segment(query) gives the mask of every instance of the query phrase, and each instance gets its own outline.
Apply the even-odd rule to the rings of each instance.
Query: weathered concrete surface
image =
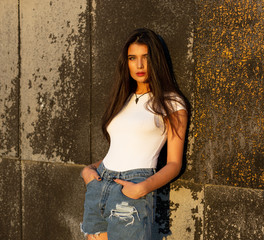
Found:
[[[185,172],[184,179],[194,179],[198,182],[256,188],[264,188],[264,146],[263,142],[264,136],[264,83],[263,78],[264,50],[263,46],[264,24],[264,8],[263,1],[238,0],[216,1],[208,0],[204,1],[196,1],[198,16],[195,26],[196,30],[194,48],[196,89],[194,94],[193,133],[194,146],[191,156],[193,162],[190,171]]]
[[[89,83],[90,67],[89,52],[90,48],[89,33],[89,5],[86,0],[61,1],[51,0],[37,1],[39,0],[23,0],[21,4],[21,104],[21,121],[22,135],[21,137],[22,159],[28,159],[42,161],[57,161],[81,163],[89,163],[89,151],[90,139],[89,134],[90,120],[89,110],[90,81]]]
[[[85,187],[79,175],[81,170],[81,166],[72,165],[26,161],[22,161],[23,181],[23,239],[28,240],[28,239],[45,240],[49,239],[56,240],[79,240],[83,238],[79,225],[82,220],[83,207],[84,201]]]
[[[131,1],[89,0],[47,0],[41,1],[33,0],[13,1],[1,0],[0,5],[0,49],[1,53],[0,76],[0,153],[6,157],[0,159],[0,239],[70,239],[82,239],[78,224],[82,220],[84,193],[85,189],[79,175],[81,165],[57,163],[62,162],[83,164],[101,159],[107,150],[107,144],[103,142],[100,127],[100,119],[111,84],[117,57],[129,32],[138,27],[149,27],[161,35],[167,43],[180,87],[193,104],[193,114],[187,158],[188,162],[186,170],[180,179],[158,191],[155,239],[196,239],[238,239],[260,239],[264,236],[263,191],[254,188],[264,188],[263,161],[264,150],[263,146],[263,96],[264,89],[263,82],[263,2],[244,0],[197,1],[191,0],[178,1],[164,0]],[[23,161],[22,180],[20,162],[14,156],[32,161]],[[192,80],[192,69],[195,63],[195,81]],[[18,2],[21,8],[19,29],[18,13]],[[203,187],[204,182],[222,186],[207,185]],[[91,117],[92,121],[92,133],[90,141]],[[20,139],[19,130],[19,121],[22,134]],[[235,188],[227,185],[248,187]],[[21,34],[21,45],[19,41],[19,30]],[[21,105],[21,116],[18,110]],[[20,157],[19,148],[23,151]]]
[[[218,239],[225,240],[245,240],[243,239],[252,240],[263,239],[264,233],[264,209],[263,205],[264,199],[264,190],[258,190],[221,186],[206,186],[205,191],[205,201],[206,205],[205,210],[205,240],[212,240]]]
[[[129,33],[135,29],[141,27],[147,27],[155,31],[163,37],[168,46],[174,66],[175,73],[178,77],[178,81],[181,88],[190,98],[193,87],[193,81],[191,80],[192,70],[193,14],[195,14],[194,7],[195,9],[194,0],[174,1],[168,0],[162,1],[154,0],[140,1],[124,0],[110,1],[101,0],[97,1],[93,0],[91,5],[92,25],[92,84],[91,109],[92,125],[91,134],[93,141],[91,147],[93,161],[100,160],[104,155],[108,147],[106,141],[104,141],[101,132],[100,120],[103,113],[109,92],[112,86],[114,72],[118,56],[122,48]]]
[[[21,179],[21,174],[20,161],[13,159],[9,159],[0,157],[0,217],[0,240],[17,239],[21,239]]]
[[[192,239],[195,240],[200,240],[204,239],[203,236],[204,197],[204,190],[202,185],[197,184],[182,180],[178,180],[173,182],[170,187],[166,186],[166,187],[158,191],[157,202],[156,223],[154,227],[156,233],[154,237],[155,240],[161,239],[182,240]]]
[[[19,48],[18,39],[18,1],[0,0],[0,51],[1,55],[0,62],[0,154],[15,157],[18,155],[18,125],[19,119],[18,115],[19,87],[19,63],[18,46]]]

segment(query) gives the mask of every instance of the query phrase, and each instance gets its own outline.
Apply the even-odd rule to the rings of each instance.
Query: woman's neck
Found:
[[[150,90],[149,83],[137,83],[137,88],[135,92],[137,94],[143,94],[149,92],[150,92]]]

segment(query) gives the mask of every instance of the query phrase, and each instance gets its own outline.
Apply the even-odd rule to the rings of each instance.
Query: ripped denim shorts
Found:
[[[155,173],[155,169],[150,168],[142,169],[136,169],[127,171],[119,172],[109,170],[104,167],[103,163],[101,163],[97,170],[98,174],[101,176],[102,180],[98,181],[95,179],[88,183],[86,187],[87,189],[85,196],[84,211],[83,222],[81,225],[81,229],[84,234],[97,234],[107,232],[108,236],[108,240],[151,240],[151,230],[154,218],[154,212],[155,208],[154,203],[155,198],[154,191],[139,199],[132,199],[126,196],[122,192],[122,185],[118,184],[113,181],[113,178],[116,178],[137,183],[141,182]]]

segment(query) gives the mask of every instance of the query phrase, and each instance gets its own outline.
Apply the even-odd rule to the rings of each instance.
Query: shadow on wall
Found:
[[[170,219],[170,183],[162,187],[157,190],[156,200],[155,221],[153,232],[155,237],[155,240],[162,240],[164,236],[171,235],[170,226],[171,228]],[[158,161],[157,171],[161,169],[162,167],[166,165],[167,155],[167,145],[166,143],[161,151]]]
[[[171,235],[172,233],[170,229],[172,227],[171,212],[172,210],[176,210],[179,206],[179,204],[174,204],[176,203],[171,202],[170,198],[171,184],[169,183],[164,186],[160,188],[157,190],[156,199],[155,222],[153,226],[154,239],[157,240],[162,240],[167,236]],[[166,165],[167,157],[167,144],[165,144],[161,151],[158,162],[157,171],[159,170]],[[172,182],[177,180],[184,172],[186,168],[187,164],[186,154],[187,150],[186,148],[188,144],[187,139],[186,137],[183,159],[182,167],[181,171],[177,177],[170,182]],[[171,209],[172,204],[174,207],[174,209]],[[188,131],[189,127],[188,127],[187,132],[188,134]]]

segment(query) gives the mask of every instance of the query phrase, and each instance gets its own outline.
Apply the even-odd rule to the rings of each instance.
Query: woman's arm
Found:
[[[182,165],[182,159],[184,146],[185,136],[187,125],[188,118],[186,110],[179,110],[177,113],[180,124],[177,130],[178,134],[179,135],[171,133],[173,132],[168,120],[166,123],[168,135],[167,144],[167,164],[155,174],[144,181],[140,183],[136,184],[126,181],[118,179],[114,181],[124,186],[122,190],[125,195],[131,198],[137,199],[163,186],[169,182],[176,177],[179,173],[181,169]],[[177,121],[176,113],[173,114],[174,121]]]

